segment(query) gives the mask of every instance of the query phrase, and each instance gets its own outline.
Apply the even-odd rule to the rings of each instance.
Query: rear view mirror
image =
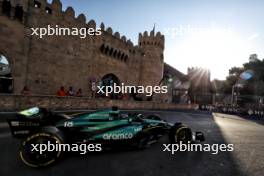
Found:
[[[203,133],[201,132],[196,132],[195,135],[195,140],[201,142],[205,141],[205,138]]]

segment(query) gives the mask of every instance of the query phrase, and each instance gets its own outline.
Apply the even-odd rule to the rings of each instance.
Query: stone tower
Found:
[[[114,79],[118,82],[126,85],[145,86],[153,86],[158,85],[162,78],[163,72],[163,61],[164,37],[160,32],[156,33],[154,29],[149,33],[139,34],[139,42],[136,46],[124,36],[103,24],[99,25],[92,19],[86,18],[84,14],[76,14],[72,7],[68,7],[63,10],[61,0],[52,0],[51,3],[46,0],[0,0],[0,54],[7,58],[11,71],[12,80],[10,84],[12,89],[12,93],[19,94],[25,85],[28,87],[32,94],[51,95],[55,95],[59,87],[63,86],[67,89],[68,87],[73,86],[74,90],[82,88],[84,96],[90,96],[92,92],[91,87],[91,82],[99,83],[105,79]],[[80,38],[80,35],[47,35],[42,38],[36,35],[31,35],[33,28],[47,28],[48,26],[55,28],[62,28],[77,29],[86,28],[101,29],[103,35],[89,35],[85,38]]]
[[[145,31],[142,36],[141,32],[139,35],[139,42],[138,40],[139,47],[142,51],[142,55],[143,55],[141,62],[141,67],[140,72],[141,70],[140,77],[140,85],[147,86],[154,86],[159,85],[160,81],[161,81],[163,76],[164,58],[163,52],[164,50],[164,45],[165,41],[164,36],[159,32],[158,31],[155,35],[155,29],[153,29],[150,33],[149,35],[147,31]]]

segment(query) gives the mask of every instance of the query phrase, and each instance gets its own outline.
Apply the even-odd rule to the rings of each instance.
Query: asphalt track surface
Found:
[[[103,176],[165,176],[169,175],[178,176],[239,176],[243,175],[254,176],[263,176],[264,170],[264,130],[263,121],[252,121],[239,118],[231,118],[227,116],[217,114],[213,115],[207,113],[191,112],[154,112],[171,123],[182,122],[188,125],[195,131],[200,131],[204,132],[206,139],[205,143],[212,144],[234,144],[234,152],[220,152],[214,155],[210,152],[176,152],[173,156],[169,151],[163,152],[163,144],[168,144],[169,142],[166,136],[162,137],[158,143],[153,144],[150,148],[140,151],[123,150],[103,152],[104,153],[72,156],[65,158],[54,166],[43,169],[33,169],[26,166],[19,160],[18,152],[20,141],[16,139],[12,138],[5,123],[0,123],[0,176],[15,176],[24,175],[45,176],[43,175],[51,176],[72,175],[76,176],[80,175]],[[152,112],[143,112],[146,113],[154,113]]]

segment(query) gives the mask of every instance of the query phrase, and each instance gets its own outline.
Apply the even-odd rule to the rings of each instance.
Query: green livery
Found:
[[[180,123],[172,124],[163,120],[157,115],[152,115],[144,116],[141,114],[135,113],[131,114],[118,110],[115,106],[111,109],[102,110],[91,112],[86,112],[75,114],[63,114],[50,111],[42,108],[35,107],[17,113],[15,118],[9,119],[8,122],[13,136],[23,140],[20,152],[20,157],[23,162],[29,166],[34,167],[42,167],[50,165],[56,161],[62,153],[57,151],[48,152],[44,155],[30,151],[31,144],[52,142],[55,144],[98,144],[102,145],[103,150],[110,148],[117,148],[122,147],[143,149],[147,147],[152,143],[157,141],[163,134],[169,134],[169,138],[172,144],[173,143],[181,141],[185,142],[194,140],[194,139],[202,141],[204,138],[202,133],[198,132],[194,135],[190,128]]]

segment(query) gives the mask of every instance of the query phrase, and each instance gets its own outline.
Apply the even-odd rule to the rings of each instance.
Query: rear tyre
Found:
[[[46,130],[45,130],[33,134],[26,138],[22,143],[20,149],[19,155],[22,162],[28,166],[36,168],[49,166],[55,163],[61,156],[61,151],[57,151],[56,149],[56,145],[61,144],[64,142],[62,136],[58,133],[51,133]],[[41,152],[40,149],[40,145],[43,144],[42,147],[43,151],[45,147],[46,150]],[[48,151],[48,143],[50,147],[49,150],[51,151]],[[37,146],[39,147],[34,148],[33,145]]]

